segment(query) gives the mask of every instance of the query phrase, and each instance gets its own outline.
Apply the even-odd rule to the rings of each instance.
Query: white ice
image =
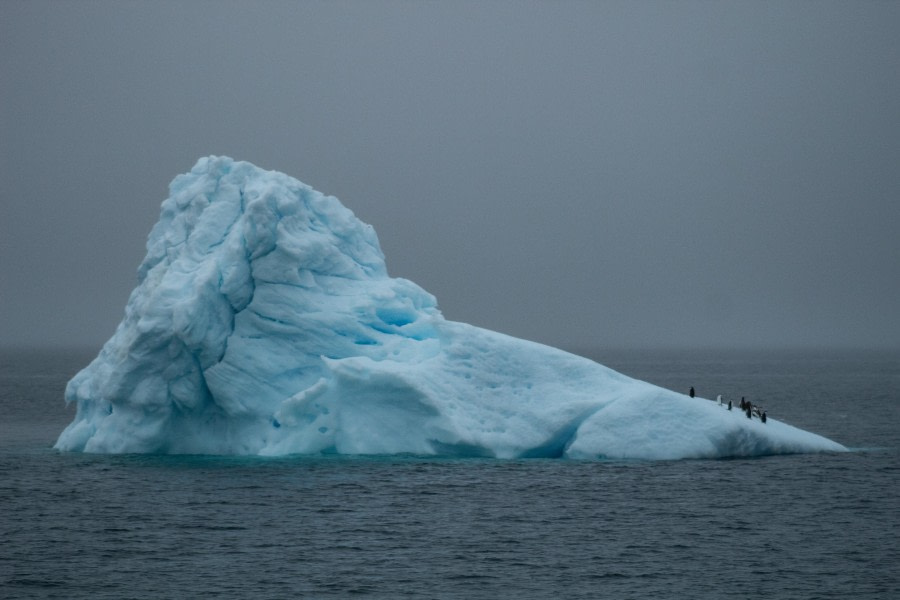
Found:
[[[443,318],[434,297],[409,280],[389,277],[375,231],[339,202],[286,175],[222,157],[202,158],[189,173],[176,177],[149,238],[138,285],[129,298],[122,323],[96,359],[68,383],[66,401],[77,403],[77,415],[55,443],[59,450],[88,452],[277,455],[301,453],[452,455],[456,456],[674,459],[727,457],[846,450],[835,442],[769,418],[767,424],[708,400],[693,398],[629,378],[592,361],[552,348]]]

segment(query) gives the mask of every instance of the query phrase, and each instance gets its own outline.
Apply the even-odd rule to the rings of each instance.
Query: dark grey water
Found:
[[[352,596],[379,598],[900,598],[900,355],[880,353],[600,353],[592,357],[630,375],[681,391],[695,385],[700,395],[748,396],[764,405],[772,416],[832,438],[857,450],[849,454],[789,456],[721,461],[622,462],[451,460],[415,458],[291,458],[267,459],[59,454],[50,447],[73,414],[62,405],[63,384],[92,357],[76,353],[5,353],[0,360],[0,598],[342,598]]]

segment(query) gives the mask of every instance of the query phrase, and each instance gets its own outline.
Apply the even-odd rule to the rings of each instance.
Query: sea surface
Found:
[[[682,392],[693,386],[702,397],[748,398],[766,408],[769,416],[829,437],[853,449],[850,453],[780,456],[736,460],[620,461],[441,459],[414,457],[290,457],[273,459],[191,456],[94,455],[59,453],[51,447],[75,411],[63,403],[64,385],[97,351],[11,351],[0,354],[0,598],[351,598],[691,598],[864,599],[900,597],[900,352],[799,351],[600,351],[581,352],[625,374]]]

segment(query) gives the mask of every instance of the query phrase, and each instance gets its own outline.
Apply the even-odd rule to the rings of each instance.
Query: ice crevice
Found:
[[[840,444],[770,418],[765,425],[710,402],[637,381],[594,362],[556,349],[444,318],[433,296],[411,281],[389,277],[376,233],[341,203],[288,176],[224,157],[201,158],[189,173],[175,177],[147,242],[147,253],[138,270],[138,284],[128,300],[123,321],[95,359],[67,384],[65,400],[78,406],[74,420],[60,435],[55,447],[63,451],[219,454],[404,454],[509,458],[632,459],[712,458],[845,450]]]

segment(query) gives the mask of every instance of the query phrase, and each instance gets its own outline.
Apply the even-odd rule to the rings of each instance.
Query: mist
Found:
[[[520,2],[265,2],[33,2],[0,2],[0,346],[100,346],[120,321],[169,181],[205,155],[225,155],[286,173],[338,199],[376,229],[391,275],[411,279],[436,296],[445,317],[564,348],[723,347],[899,347],[900,241],[900,3]]]

